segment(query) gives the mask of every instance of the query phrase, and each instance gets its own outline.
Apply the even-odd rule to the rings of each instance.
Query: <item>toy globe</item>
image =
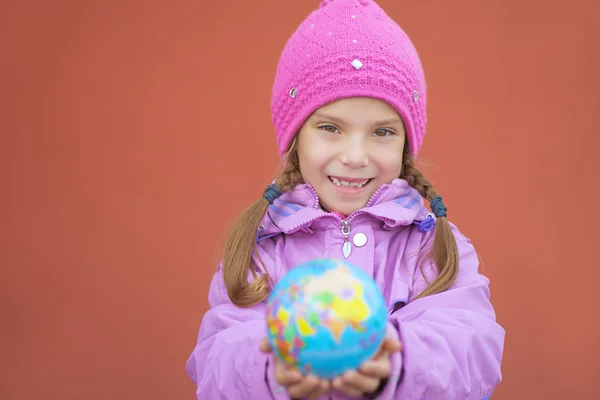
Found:
[[[349,370],[355,370],[377,352],[385,336],[387,325],[387,312],[382,294],[373,280],[367,273],[347,262],[330,259],[318,259],[296,266],[277,283],[268,297],[266,315],[268,339],[275,355],[284,362],[294,366],[306,374],[310,373],[324,379],[330,379],[340,375]]]

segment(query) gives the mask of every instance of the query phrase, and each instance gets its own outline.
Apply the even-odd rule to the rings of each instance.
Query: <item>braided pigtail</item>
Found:
[[[459,271],[459,261],[456,241],[446,216],[446,209],[441,200],[441,196],[435,191],[432,185],[415,166],[414,159],[407,146],[404,151],[402,172],[400,177],[408,182],[410,186],[416,190],[426,199],[430,201],[431,207],[437,219],[433,246],[422,260],[433,260],[438,270],[438,275],[434,281],[430,283],[425,290],[419,294],[417,298],[423,297],[439,293],[448,289],[455,281]]]

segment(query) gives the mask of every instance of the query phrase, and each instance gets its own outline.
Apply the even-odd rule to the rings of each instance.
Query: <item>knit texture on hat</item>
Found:
[[[382,100],[393,106],[403,119],[411,152],[416,155],[422,145],[426,123],[426,86],[422,66],[416,50],[406,34],[373,0],[323,0],[318,8],[307,17],[289,39],[280,57],[273,87],[271,104],[272,116],[280,156],[286,152],[293,138],[304,122],[315,110],[335,100],[351,97],[369,97]]]

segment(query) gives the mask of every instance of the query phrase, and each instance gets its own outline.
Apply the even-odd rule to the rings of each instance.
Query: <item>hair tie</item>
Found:
[[[268,185],[263,195],[263,199],[264,198],[270,203],[268,204],[273,204],[274,200],[275,200],[283,194],[277,185],[278,184],[271,184],[269,185]]]
[[[446,213],[447,209],[444,205],[442,201],[442,197],[438,195],[431,200],[430,205],[431,203],[431,208],[434,214],[437,218],[442,217],[446,217]]]

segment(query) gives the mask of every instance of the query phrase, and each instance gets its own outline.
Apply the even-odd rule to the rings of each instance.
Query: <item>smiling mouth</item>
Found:
[[[331,176],[329,176],[330,181],[337,186],[347,188],[362,188],[372,180],[371,178],[362,180],[354,179],[353,178],[350,182],[349,180],[345,180]]]

